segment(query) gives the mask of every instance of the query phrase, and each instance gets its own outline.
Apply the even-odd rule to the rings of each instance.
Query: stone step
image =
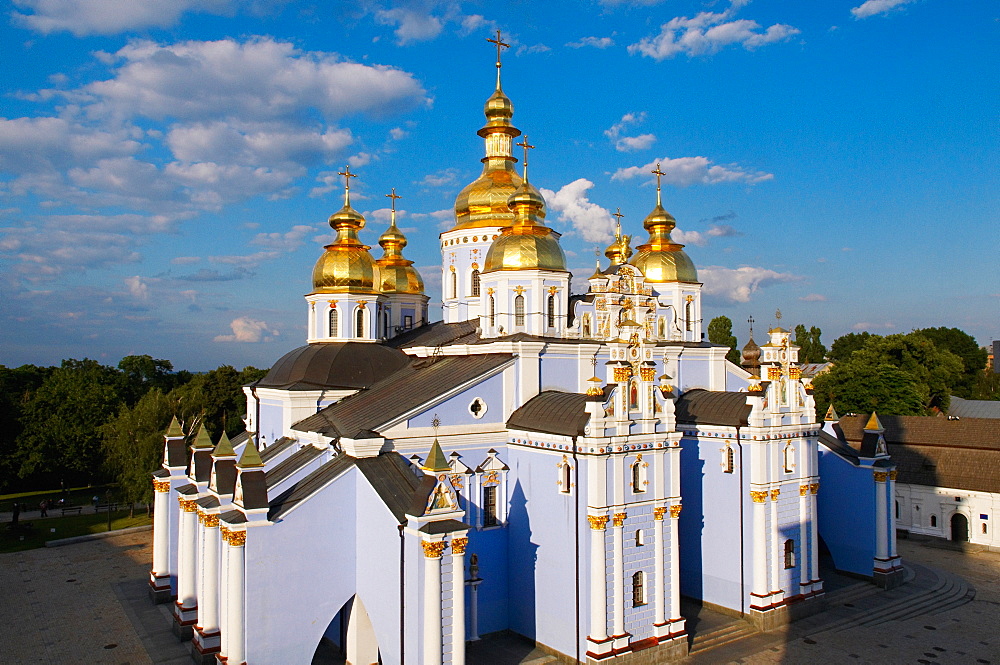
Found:
[[[699,653],[727,644],[737,641],[756,632],[754,628],[745,622],[739,621],[702,634],[696,634],[692,642],[690,653]]]

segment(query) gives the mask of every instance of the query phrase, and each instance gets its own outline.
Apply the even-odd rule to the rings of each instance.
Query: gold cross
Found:
[[[350,178],[354,178],[358,177],[357,174],[350,173],[349,166],[345,166],[345,170],[337,174],[345,177],[345,188],[349,189]]]
[[[657,205],[661,204],[660,194],[661,188],[661,177],[667,174],[660,169],[660,164],[661,163],[657,162],[656,167],[651,173],[657,176]]]
[[[392,188],[391,193],[386,195],[385,196],[391,199],[391,209],[394,214],[395,211],[395,200],[403,197],[395,194],[395,190],[396,189]]]
[[[528,144],[528,135],[524,133],[522,142],[515,144],[524,149],[524,178],[527,179],[528,155],[528,150],[536,148],[535,146]]]
[[[621,239],[621,218],[625,217],[620,212],[620,208],[616,208],[616,213],[611,214],[617,218],[617,222],[616,239],[619,240]]]
[[[510,48],[510,44],[503,42],[501,36],[501,32],[498,28],[496,32],[497,36],[496,39],[488,38],[485,40],[496,45],[497,55],[496,67],[499,69],[501,66],[501,48]]]

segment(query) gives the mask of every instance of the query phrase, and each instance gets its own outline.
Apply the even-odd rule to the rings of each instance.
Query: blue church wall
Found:
[[[681,594],[718,605],[735,609],[742,608],[741,595],[747,591],[741,587],[739,559],[736,553],[740,549],[741,505],[746,520],[750,519],[750,507],[740,486],[740,464],[747,464],[743,474],[749,474],[749,457],[742,461],[739,448],[734,439],[727,439],[734,447],[736,466],[733,473],[725,473],[721,466],[721,449],[727,440],[723,438],[699,439],[684,436],[681,440],[680,470],[681,492],[684,504],[679,520]],[[749,570],[747,563],[751,545],[748,529],[743,534],[744,569]]]
[[[749,385],[748,380],[734,373],[731,366],[727,363],[726,374],[726,385],[725,390],[731,392],[737,392],[741,390],[745,390]]]
[[[819,535],[829,550],[836,569],[866,576],[872,576],[875,549],[875,516],[873,508],[875,504],[874,485],[871,467],[856,467],[820,444],[819,455],[820,489],[817,506]]]
[[[494,527],[480,530],[470,530],[467,560],[473,553],[477,554],[480,568],[479,576],[483,581],[478,588],[478,631],[481,635],[508,629],[510,625],[508,614],[508,539],[507,527]],[[471,618],[467,610],[467,627]]]
[[[408,422],[409,428],[432,427],[432,422],[435,417],[439,418],[442,426],[465,425],[479,425],[502,422],[503,416],[503,371],[478,383],[412,418]],[[470,405],[477,396],[486,403],[487,413],[480,418],[476,418],[469,410]]]
[[[632,637],[632,642],[654,636],[653,625],[655,618],[655,577],[661,572],[655,570],[654,547],[654,530],[653,509],[650,504],[640,506],[627,506],[628,516],[624,524],[623,542],[624,574],[625,629]],[[645,594],[645,603],[638,606],[634,604],[632,579],[634,574],[641,571],[645,574],[644,590]],[[637,545],[636,532],[639,528],[643,531],[644,545]],[[669,561],[669,547],[664,547],[664,561]],[[670,528],[668,523],[664,529]]]
[[[541,365],[540,390],[556,390],[568,392],[578,392],[580,388],[578,382],[578,362],[576,358],[554,356],[546,354]]]
[[[274,442],[284,434],[283,429],[283,412],[281,404],[268,403],[262,400],[260,406],[259,426],[261,434],[269,444]],[[254,404],[250,404],[250,408],[254,408]]]
[[[677,363],[678,378],[674,379],[682,392],[695,388],[703,388],[708,389],[710,385],[710,365],[707,358],[688,357],[684,357],[682,362]]]
[[[357,563],[356,548],[342,546],[357,538],[356,523],[357,507],[356,492],[357,470],[350,470],[308,501],[300,503],[296,509],[275,525],[249,528],[246,542],[247,586],[253,586],[255,593],[249,596],[246,610],[248,650],[259,663],[303,663],[310,662],[322,636],[341,607],[355,594]],[[369,522],[365,526],[365,535],[393,527],[369,516]],[[398,567],[380,573],[392,577]]]
[[[572,493],[562,493],[556,483],[562,454],[545,453],[511,446],[509,452],[510,523],[508,530],[510,617],[511,629],[568,655],[576,654],[575,602],[576,568],[573,561],[580,560],[580,577],[586,580],[584,560],[589,532],[586,526],[586,474],[581,463],[576,474]],[[581,621],[586,619],[586,597],[581,593]],[[576,548],[576,538],[580,538],[580,552]],[[586,635],[581,629],[581,648]],[[578,509],[580,522],[575,522]]]

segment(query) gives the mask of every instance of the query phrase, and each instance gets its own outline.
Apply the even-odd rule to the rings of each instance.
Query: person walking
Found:
[[[40,517],[43,518],[47,517],[47,511],[49,503],[47,499],[43,499],[39,505],[40,513]]]

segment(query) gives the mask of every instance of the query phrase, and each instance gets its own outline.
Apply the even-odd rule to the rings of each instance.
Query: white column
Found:
[[[196,534],[195,539],[195,555],[196,565],[195,592],[197,600],[199,606],[198,617],[196,624],[196,630],[203,629],[203,606],[205,595],[205,554],[207,549],[205,541],[206,535],[204,525],[204,513],[198,512],[196,515],[195,530]]]
[[[811,580],[809,570],[810,559],[808,554],[809,552],[809,501],[808,484],[802,484],[799,488],[800,495],[799,502],[800,518],[799,541],[800,545],[799,550],[798,562],[800,569],[800,591],[807,591],[804,587],[808,585]]]
[[[893,470],[889,472],[887,483],[887,499],[889,502],[889,528],[887,533],[890,557],[897,557],[896,531],[895,492],[895,482],[897,471]]]
[[[599,642],[607,640],[607,605],[606,582],[606,560],[604,538],[608,517],[604,515],[599,516],[589,515],[588,520],[591,526],[590,587],[590,605],[591,613],[589,634],[592,641]]]
[[[771,521],[770,530],[771,552],[771,573],[770,592],[775,593],[781,591],[783,558],[782,556],[783,548],[779,531],[778,507],[778,503],[780,492],[779,488],[770,489],[770,513]],[[772,598],[772,602],[776,599]]]
[[[170,486],[169,481],[154,480],[154,528],[152,574],[157,577],[169,575],[169,537],[170,533],[169,516],[169,494]]]
[[[811,582],[819,582],[819,548],[818,525],[818,511],[817,507],[818,499],[819,482],[814,480],[810,485],[810,547],[809,554],[810,558]]]
[[[470,593],[470,633],[468,637],[468,641],[475,641],[479,640],[478,627],[478,587],[481,580],[476,580],[469,583]]]
[[[881,471],[875,471],[873,475],[875,484],[876,506],[876,559],[884,561],[888,558],[888,524],[886,488],[886,484],[887,472]]]
[[[244,603],[245,605],[245,549],[246,531],[228,531],[228,567],[227,604],[228,613],[227,630],[230,634],[227,643],[228,649],[226,665],[242,665],[246,660]]]
[[[675,621],[681,619],[680,600],[680,580],[679,569],[680,553],[678,533],[678,522],[681,509],[681,505],[674,505],[669,507],[671,516],[670,525],[670,578],[671,582],[670,589],[670,620]]]
[[[442,615],[441,592],[441,555],[447,543],[441,541],[420,541],[425,555],[424,574],[424,599],[423,618],[424,622],[423,641],[423,665],[440,665],[442,661]]]
[[[451,539],[452,567],[452,602],[451,661],[452,665],[465,665],[465,605],[464,570],[464,554],[468,541],[468,537],[457,537]]]
[[[766,503],[768,494],[766,490],[751,490],[753,527],[752,535],[753,539],[753,569],[752,592],[755,597],[751,604],[759,606],[763,603],[763,599],[769,596],[767,573],[767,560]]]
[[[219,631],[219,554],[220,550],[219,525],[219,514],[206,514],[203,521],[204,543],[205,548],[202,559],[204,569],[202,577],[203,582],[202,595],[200,596],[199,623],[204,633],[211,634]]]
[[[623,538],[623,527],[627,514],[624,512],[614,514],[612,519],[613,523],[613,600],[614,604],[613,623],[613,636],[617,637],[625,634],[624,621],[624,590],[623,551],[624,547]]]
[[[660,626],[666,623],[665,610],[665,579],[667,572],[665,568],[664,551],[663,519],[668,507],[656,507],[654,511],[654,559],[655,581],[655,604],[654,625]],[[677,584],[677,580],[671,575],[671,588]],[[672,548],[671,555],[675,554]]]
[[[219,554],[220,560],[219,612],[221,637],[220,642],[220,656],[228,656],[228,641],[229,633],[228,628],[229,594],[228,590],[229,576],[228,529],[220,526],[220,550]]]
[[[182,610],[189,610],[195,608],[197,604],[196,585],[197,568],[196,564],[197,548],[197,519],[196,506],[193,500],[181,496],[179,500],[180,506],[179,542],[180,547],[178,563],[178,604]]]

